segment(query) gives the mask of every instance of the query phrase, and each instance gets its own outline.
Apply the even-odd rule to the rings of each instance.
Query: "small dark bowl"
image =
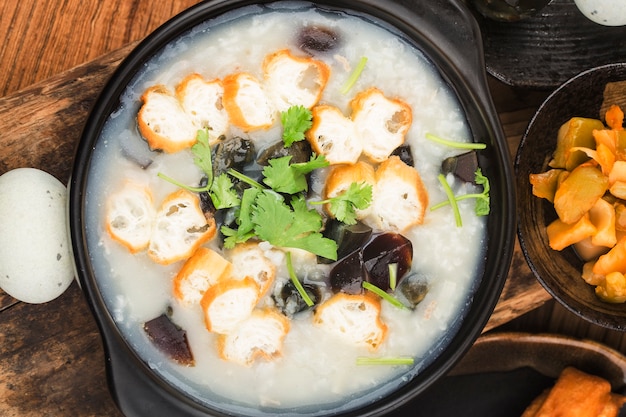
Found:
[[[457,96],[464,110],[474,140],[487,143],[487,149],[480,152],[480,166],[491,181],[491,213],[488,219],[485,257],[482,272],[465,315],[457,319],[458,327],[447,336],[447,347],[413,379],[383,398],[368,398],[369,404],[340,415],[345,416],[366,416],[397,415],[398,409],[409,404],[430,385],[445,374],[461,358],[480,334],[495,307],[506,278],[515,240],[515,200],[513,173],[506,141],[488,91],[478,25],[460,0],[433,2],[362,0],[321,0],[313,2],[327,11],[347,11],[371,16],[395,28],[420,49],[434,64]],[[88,204],[87,189],[94,150],[107,119],[117,108],[120,96],[134,76],[151,57],[179,36],[202,22],[242,6],[270,3],[274,0],[212,0],[194,6],[163,25],[138,46],[120,66],[103,90],[87,120],[75,159],[69,194],[69,227],[79,280],[101,331],[106,354],[107,373],[112,394],[123,413],[128,416],[224,416],[233,414],[201,403],[198,399],[184,393],[158,375],[124,338],[104,300],[90,254],[98,250],[87,243],[85,209]],[[339,415],[337,411],[329,410],[326,415]]]
[[[557,217],[552,205],[548,201],[533,196],[528,174],[546,171],[557,141],[557,133],[560,126],[572,117],[577,116],[604,120],[604,104],[618,104],[625,96],[614,95],[615,88],[605,89],[607,84],[626,80],[626,64],[617,63],[598,67],[581,73],[565,83],[552,93],[540,107],[532,119],[520,143],[515,162],[517,178],[518,206],[518,231],[521,247],[529,265],[538,280],[551,295],[568,309],[587,321],[604,327],[622,331],[626,331],[626,305],[603,302],[594,294],[594,287],[587,284],[581,277],[583,262],[570,247],[558,252],[549,247],[546,226]]]

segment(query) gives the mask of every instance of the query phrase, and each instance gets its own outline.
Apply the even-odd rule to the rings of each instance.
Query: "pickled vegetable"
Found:
[[[532,193],[537,197],[546,199],[552,203],[554,202],[554,198],[557,188],[560,183],[568,173],[568,171],[561,169],[552,169],[543,173],[535,174],[530,174],[529,178],[532,186]]]
[[[556,150],[546,172],[528,175],[533,194],[553,203],[558,218],[546,227],[550,247],[555,250],[562,250],[571,246],[585,263],[580,275],[585,282],[596,287],[596,295],[605,302],[626,302],[626,285],[623,281],[626,270],[626,175],[626,132],[623,127],[624,114],[618,106],[611,106],[605,116],[607,128],[599,120],[574,117],[560,127]]]
[[[607,191],[609,183],[608,180],[597,167],[588,165],[582,165],[573,170],[561,184],[556,191],[554,199],[554,206],[558,216],[564,223],[571,224],[575,223],[580,220],[603,195]]]
[[[557,141],[557,146],[552,159],[549,164],[551,168],[561,168],[571,170],[590,158],[582,152],[570,150],[575,147],[595,148],[595,141],[592,133],[594,129],[604,129],[604,125],[600,120],[578,117],[574,117],[560,127],[558,134]]]
[[[602,246],[610,248],[614,246],[617,242],[615,224],[615,210],[613,205],[607,201],[601,198],[596,203],[589,211],[589,218],[596,230],[592,237],[592,244],[598,246]]]
[[[611,272],[605,278],[605,282],[595,287],[595,292],[598,297],[607,302],[614,303],[622,303],[626,302],[626,277],[621,272]]]
[[[624,237],[607,253],[599,257],[593,267],[593,273],[602,275],[606,275],[612,272],[616,272],[626,273],[626,237]]]
[[[562,250],[573,244],[581,241],[593,235],[596,231],[596,229],[589,219],[589,215],[585,213],[586,214],[574,224],[568,224],[559,219],[557,219],[547,226],[547,233],[550,247],[555,250]]]

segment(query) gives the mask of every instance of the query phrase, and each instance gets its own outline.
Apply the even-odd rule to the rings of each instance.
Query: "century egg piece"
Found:
[[[404,304],[411,308],[414,308],[424,299],[428,292],[430,287],[426,276],[418,273],[410,273],[405,277],[404,277],[398,285],[395,292],[396,296],[402,300]]]
[[[165,313],[144,323],[144,330],[151,341],[157,348],[179,364],[190,366],[194,366],[195,362],[187,338],[186,331],[175,325]]]
[[[213,170],[215,177],[226,172],[231,168],[241,170],[254,159],[255,153],[255,148],[252,141],[234,135],[233,137],[225,138],[217,143],[213,151]]]
[[[339,292],[344,292],[350,294],[358,294],[363,292],[362,284],[366,278],[366,272],[363,263],[363,253],[359,250],[340,260],[331,270],[329,278],[332,291],[336,293]]]
[[[272,297],[278,309],[288,317],[292,317],[296,314],[311,309],[321,301],[323,295],[321,288],[317,285],[307,283],[301,284],[307,294],[313,302],[313,306],[308,306],[296,288],[292,281],[286,281],[282,287],[277,287]]]
[[[398,156],[404,163],[410,166],[415,166],[414,160],[411,149],[410,145],[402,145],[398,147],[390,154],[393,155]]]
[[[371,236],[372,232],[372,228],[359,221],[357,223],[350,225],[334,219],[329,219],[326,223],[323,235],[328,238],[334,240],[337,244],[337,258],[340,260],[355,251],[363,247],[363,246]],[[319,260],[324,263],[326,260],[322,258]]]
[[[310,25],[302,28],[297,37],[298,47],[303,51],[313,55],[317,53],[330,51],[336,48],[341,41],[339,34],[334,30],[327,27],[315,25]]]
[[[479,166],[478,163],[478,157],[476,151],[470,151],[465,153],[447,158],[442,162],[441,169],[442,173],[446,174],[450,173],[465,182],[474,183],[475,179],[475,174]]]
[[[364,266],[368,274],[367,281],[384,290],[390,289],[390,273],[389,269],[390,265],[395,265],[396,271],[396,275],[398,282],[410,270],[413,256],[413,249],[411,241],[403,235],[395,233],[385,233],[377,236],[363,248],[363,258]]]
[[[295,142],[288,147],[284,145],[282,140],[269,146],[261,152],[257,158],[257,164],[264,166],[268,165],[270,159],[273,159],[287,156],[291,156],[290,163],[303,163],[310,160],[312,153],[312,149],[310,143],[307,141],[299,141]]]

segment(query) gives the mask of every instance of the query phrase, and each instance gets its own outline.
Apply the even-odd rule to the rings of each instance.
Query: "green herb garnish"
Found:
[[[356,82],[364,69],[367,62],[367,57],[362,57],[359,62],[346,81],[342,87],[341,93],[345,95],[349,92]]]
[[[372,292],[378,295],[382,298],[396,307],[404,309],[408,308],[404,304],[391,295],[381,289],[370,282],[365,281],[361,284],[363,288]]]
[[[291,252],[287,251],[286,258],[287,268],[292,282],[302,298],[306,304],[310,307],[314,305],[313,301],[305,290],[295,273],[292,264],[291,256]]]
[[[388,265],[390,290],[395,291],[397,283],[397,276],[398,264],[396,263],[392,263]]]
[[[281,195],[273,191],[265,190],[257,196],[252,212],[252,220],[255,225],[255,232],[260,239],[267,241],[275,246],[299,248],[332,260],[337,260],[336,242],[325,237],[319,232],[323,226],[322,216],[316,211],[308,208],[304,196],[293,196],[291,203],[291,208],[284,202]]]
[[[366,208],[371,204],[372,198],[372,186],[364,182],[360,183],[353,182],[344,192],[334,197],[324,200],[311,202],[312,205],[327,204],[328,202],[330,211],[336,219],[346,224],[351,225],[356,224],[356,209],[362,210]]]
[[[281,193],[294,194],[308,189],[308,185],[306,175],[316,169],[328,166],[329,164],[324,155],[314,155],[311,158],[309,162],[290,164],[291,155],[286,156],[269,160],[269,164],[263,170],[264,180],[262,181],[274,190]]]
[[[430,140],[437,143],[450,147],[462,149],[473,149],[480,150],[486,148],[486,144],[482,143],[466,142],[458,142],[445,139],[430,133],[426,133],[425,137]]]
[[[220,229],[225,236],[225,247],[232,248],[236,244],[255,236],[275,246],[298,248],[332,260],[337,260],[337,246],[336,242],[323,236],[320,232],[323,226],[323,219],[317,211],[308,208],[303,195],[293,195],[290,204],[286,204],[282,195],[273,190],[267,189],[260,190],[256,188],[252,188],[245,191],[237,218],[238,230],[224,226]]]
[[[431,207],[431,210],[434,210],[447,204],[450,204],[453,210],[455,220],[457,227],[462,227],[462,220],[456,199],[454,193],[443,174],[439,174],[438,179],[442,186],[447,196],[448,200],[435,206]]]
[[[356,364],[360,366],[369,365],[385,365],[389,366],[400,365],[414,365],[414,358],[410,357],[382,357],[378,358],[364,357],[357,357]]]
[[[197,193],[208,192],[216,209],[221,209],[239,206],[240,202],[239,197],[233,188],[233,184],[228,175],[222,174],[214,179],[212,164],[212,155],[209,140],[208,129],[197,130],[196,142],[191,148],[194,164],[203,171],[207,178],[207,182],[205,186],[201,187],[194,187],[186,185],[160,172],[157,175],[161,178],[181,188]]]
[[[283,140],[285,147],[290,147],[295,142],[303,140],[305,137],[305,132],[311,128],[312,124],[312,114],[310,110],[301,105],[291,107],[285,111],[281,112],[280,116],[283,127]]]
[[[255,236],[255,232],[254,231],[255,225],[252,221],[252,216],[251,211],[257,196],[262,191],[259,189],[254,187],[245,189],[242,194],[241,203],[236,217],[236,221],[238,225],[238,229],[233,229],[227,226],[223,226],[219,229],[225,237],[224,242],[224,246],[229,249],[234,247],[238,243],[242,243]]]
[[[455,196],[442,173],[438,177],[449,199],[431,207],[431,211],[449,204],[451,205],[454,212],[457,226],[461,228],[462,224],[461,217],[457,202],[466,199],[476,199],[475,210],[476,215],[481,216],[488,215],[490,211],[490,187],[488,178],[483,175],[480,168],[478,168],[475,173],[475,183],[482,186],[484,190],[480,193],[473,193]]]

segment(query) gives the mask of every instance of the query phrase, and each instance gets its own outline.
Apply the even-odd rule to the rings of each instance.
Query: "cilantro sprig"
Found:
[[[295,194],[303,191],[307,191],[308,185],[306,175],[316,169],[328,166],[329,164],[324,155],[317,155],[313,154],[308,162],[290,164],[291,155],[286,156],[269,160],[269,164],[263,170],[264,179],[263,182],[279,193]]]
[[[368,60],[367,57],[361,57],[357,65],[343,85],[341,89],[341,93],[345,95],[349,92],[356,83],[361,74],[365,68],[366,64]]]
[[[329,259],[337,260],[337,245],[335,241],[322,235],[323,220],[320,214],[315,210],[308,208],[303,195],[293,195],[289,204],[284,199],[282,195],[271,189],[264,189],[250,188],[245,191],[237,218],[238,229],[222,226],[221,231],[226,236],[224,246],[231,249],[235,244],[243,242],[255,236],[275,246],[282,247],[299,248]],[[243,206],[244,202],[247,206]]]
[[[353,182],[344,192],[325,200],[310,202],[314,205],[329,204],[329,211],[340,221],[346,224],[351,225],[356,224],[357,220],[356,215],[356,209],[362,210],[367,208],[371,204],[372,198],[372,186],[364,182],[360,183]]]
[[[450,147],[461,149],[470,149],[481,150],[486,148],[486,143],[464,142],[458,142],[443,138],[439,136],[435,135],[431,133],[426,133],[425,135],[426,139],[428,139],[436,143]]]
[[[310,110],[301,105],[292,106],[285,111],[281,112],[280,118],[283,126],[283,134],[282,136],[285,147],[290,147],[295,142],[303,140],[305,137],[305,132],[311,128],[312,124],[312,114]]]
[[[206,185],[202,187],[195,187],[184,184],[160,172],[157,175],[161,178],[181,188],[197,193],[208,192],[209,195],[216,209],[222,209],[240,206],[240,200],[238,195],[234,189],[233,184],[229,176],[223,173],[214,178],[212,163],[212,154],[209,140],[208,129],[197,130],[196,142],[191,148],[194,164],[206,175],[207,181]]]
[[[392,295],[371,283],[366,281],[362,282],[362,287],[367,290],[379,296],[386,301],[398,308],[403,309],[407,308],[405,305]]]
[[[291,252],[287,251],[286,255],[286,259],[287,267],[291,280],[294,286],[300,295],[307,306],[310,307],[314,305],[314,301],[310,297],[302,285],[295,273],[292,263]]]
[[[490,186],[488,178],[483,175],[480,168],[478,168],[475,173],[475,183],[482,186],[483,189],[481,193],[470,193],[456,196],[442,174],[438,177],[449,199],[431,207],[431,211],[450,204],[454,212],[456,224],[458,227],[462,227],[462,221],[458,205],[458,201],[469,199],[475,199],[475,211],[476,215],[481,216],[488,215],[490,211],[490,198],[489,194],[490,190]]]

